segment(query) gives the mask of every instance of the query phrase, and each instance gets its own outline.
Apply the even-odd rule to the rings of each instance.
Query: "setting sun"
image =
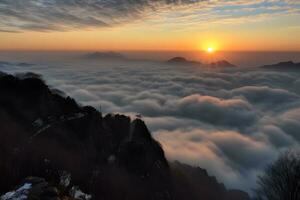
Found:
[[[208,54],[209,53],[213,53],[214,52],[214,48],[210,47],[208,48],[207,49]]]
[[[200,50],[206,53],[207,53],[211,54],[217,52],[215,51],[219,51],[222,47],[224,45],[221,45],[220,39],[216,38],[213,39],[204,37],[205,38],[199,39],[198,48]]]

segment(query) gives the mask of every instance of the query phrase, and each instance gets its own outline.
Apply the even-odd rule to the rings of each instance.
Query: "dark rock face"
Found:
[[[1,193],[8,191],[28,176],[35,176],[42,177],[52,182],[59,182],[59,171],[64,170],[71,173],[74,182],[82,187],[86,191],[94,194],[97,199],[120,199],[122,195],[130,199],[157,199],[156,196],[170,190],[168,163],[160,146],[151,136],[143,121],[137,119],[132,122],[129,117],[121,115],[109,115],[102,117],[101,113],[90,107],[82,107],[69,97],[65,98],[52,92],[41,79],[31,76],[26,76],[22,79],[9,75],[2,75],[0,79],[0,128],[1,132],[0,151],[2,161],[0,165],[0,176],[5,178],[0,180],[0,186]],[[134,191],[139,188],[140,194]]]
[[[267,68],[279,70],[300,70],[300,63],[295,63],[291,61],[285,61],[287,62],[282,62],[275,64],[269,65],[265,65],[261,67],[263,68]]]
[[[238,190],[227,190],[223,184],[218,182],[216,178],[208,175],[207,171],[198,167],[192,167],[188,165],[180,163],[176,161],[176,162],[171,163],[171,168],[173,181],[176,193],[176,199],[195,199],[195,200],[199,199],[220,200],[251,200],[248,194],[242,191]]]
[[[60,190],[75,191],[77,186],[95,199],[108,200],[117,200],[122,199],[141,200],[198,199],[199,195],[193,181],[186,186],[184,182],[189,181],[189,168],[178,168],[184,172],[182,177],[175,176],[166,159],[159,143],[154,140],[144,122],[138,118],[133,121],[128,117],[123,115],[103,115],[92,107],[80,107],[71,97],[64,97],[50,89],[37,75],[27,74],[17,77],[4,74],[0,74],[0,155],[1,159],[0,166],[0,195],[13,189],[28,177],[42,177],[51,187],[55,187]],[[227,195],[225,188],[217,184],[211,184],[206,187],[212,188],[206,194],[215,193],[214,190],[222,190],[221,196]],[[60,188],[62,177],[69,177],[63,172],[68,172],[72,178],[72,183],[66,184],[65,189]],[[45,182],[35,178],[32,182]],[[42,195],[45,189],[41,190],[37,195]],[[204,174],[200,179],[204,179],[208,176]],[[190,198],[185,198],[185,193]]]
[[[238,190],[229,190],[226,195],[226,198],[224,199],[229,200],[234,199],[239,200],[243,200],[247,199],[251,200],[250,199],[249,195],[245,192]]]

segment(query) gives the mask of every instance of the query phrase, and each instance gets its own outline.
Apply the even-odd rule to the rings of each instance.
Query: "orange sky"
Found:
[[[220,19],[211,9],[207,14],[208,18],[204,21],[202,14],[207,11],[187,11],[182,9],[183,14],[174,11],[170,9],[162,12],[152,13],[150,17],[145,17],[145,20],[122,23],[109,27],[71,28],[67,30],[39,30],[21,29],[18,27],[17,32],[11,31],[0,31],[0,50],[204,50],[212,46],[215,50],[232,51],[300,51],[300,13],[291,11],[282,13],[280,12],[274,14],[266,13],[255,13],[244,15],[235,10],[237,16],[230,16],[224,19]],[[233,9],[231,5],[216,8],[221,10],[222,16],[226,14],[226,9]],[[298,11],[300,8],[299,4],[295,3],[290,6]],[[248,4],[244,4],[243,9],[247,12],[246,8],[250,9]],[[264,4],[254,4],[262,6]]]

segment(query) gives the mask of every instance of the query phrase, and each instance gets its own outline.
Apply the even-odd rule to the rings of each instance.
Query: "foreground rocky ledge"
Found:
[[[1,199],[17,199],[12,195],[19,191],[23,191],[27,199],[44,199],[39,195],[52,194],[51,198],[58,199],[64,197],[68,199],[98,199],[117,200],[122,199],[141,200],[201,199],[218,200],[248,200],[249,196],[244,192],[236,190],[227,190],[223,184],[218,183],[214,177],[210,177],[205,170],[178,163],[167,163],[163,150],[158,142],[153,139],[145,123],[139,118],[132,120],[127,116],[109,114],[105,116],[92,107],[79,105],[71,97],[65,97],[63,93],[49,88],[38,75],[30,73],[14,76],[1,73],[0,78],[0,138],[0,154],[1,158],[0,169],[0,187]]]

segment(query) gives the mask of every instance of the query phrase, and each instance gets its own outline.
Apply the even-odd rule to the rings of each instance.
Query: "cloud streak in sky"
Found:
[[[141,0],[137,1],[125,0],[13,0],[0,0],[0,30],[8,32],[23,31],[29,30],[32,31],[60,31],[77,30],[118,26],[127,23],[131,23],[152,18],[155,13],[159,23],[164,23],[162,18],[168,19],[168,23],[175,21],[180,24],[185,24],[188,18],[188,24],[197,22],[228,21],[239,18],[262,15],[270,15],[286,13],[299,13],[300,4],[295,1],[281,1],[277,0],[267,1],[258,0],[252,1],[241,0],[237,1],[232,0],[228,1],[222,0],[215,1],[205,0]]]

